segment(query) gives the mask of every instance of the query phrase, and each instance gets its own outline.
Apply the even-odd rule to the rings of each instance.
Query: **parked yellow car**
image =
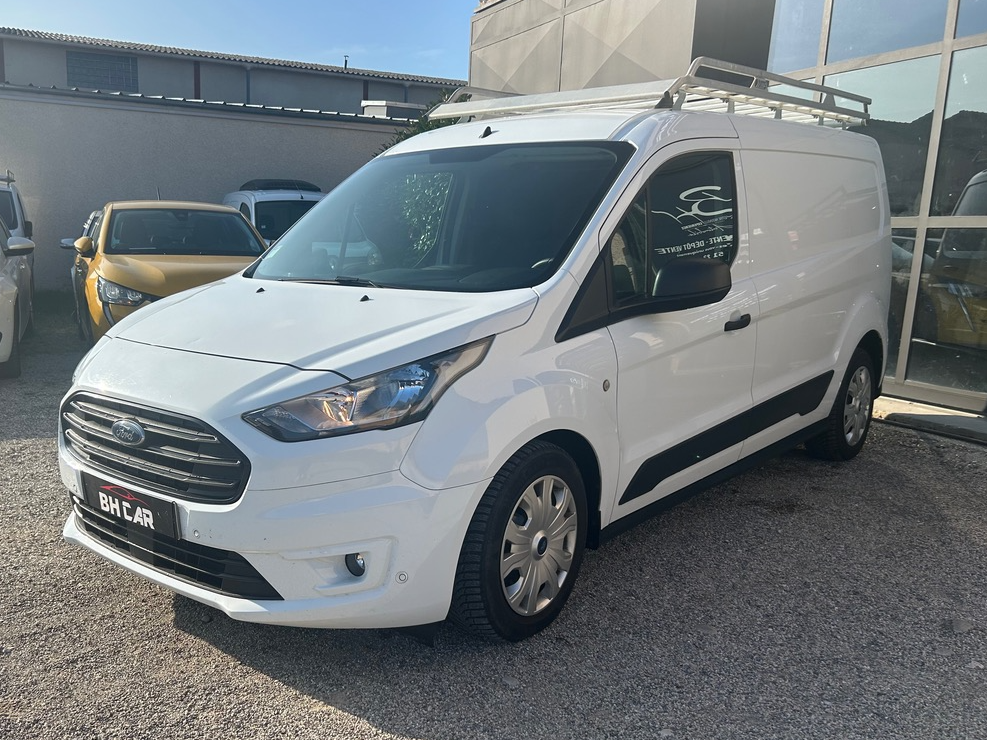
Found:
[[[128,201],[106,203],[92,237],[84,236],[75,241],[76,259],[74,276],[81,329],[90,341],[98,340],[111,326],[143,305],[172,294],[225,277],[242,270],[262,254],[266,247],[262,238],[237,210],[224,206],[202,203],[174,201]]]

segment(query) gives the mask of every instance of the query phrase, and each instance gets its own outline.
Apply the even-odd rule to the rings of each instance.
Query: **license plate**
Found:
[[[133,492],[124,487],[83,474],[83,485],[86,501],[91,507],[104,514],[140,531],[154,532],[178,539],[176,504],[141,493]]]

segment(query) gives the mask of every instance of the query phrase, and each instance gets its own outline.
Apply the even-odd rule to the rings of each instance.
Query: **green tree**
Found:
[[[455,119],[430,120],[426,112],[407,126],[396,132],[394,136],[377,151],[375,156],[380,154],[397,144],[417,134],[447,126],[455,123]],[[446,102],[454,91],[443,91],[441,98],[428,104],[429,111],[439,104]]]

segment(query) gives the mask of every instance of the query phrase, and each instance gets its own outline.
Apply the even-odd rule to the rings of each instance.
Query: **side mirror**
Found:
[[[4,254],[10,257],[25,255],[29,254],[35,250],[35,243],[29,239],[21,237],[10,237],[3,249]]]
[[[76,251],[83,257],[91,257],[94,255],[93,242],[91,237],[84,237],[77,238],[73,244]]]
[[[657,274],[652,292],[655,312],[677,311],[717,303],[726,296],[732,285],[729,265],[719,260],[696,257],[680,257],[667,262]]]

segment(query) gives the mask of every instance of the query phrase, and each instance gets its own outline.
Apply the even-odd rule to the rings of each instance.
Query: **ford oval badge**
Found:
[[[134,420],[130,419],[123,419],[115,422],[111,428],[111,432],[115,439],[125,445],[132,447],[138,447],[144,443],[146,439],[146,433],[142,426]]]

